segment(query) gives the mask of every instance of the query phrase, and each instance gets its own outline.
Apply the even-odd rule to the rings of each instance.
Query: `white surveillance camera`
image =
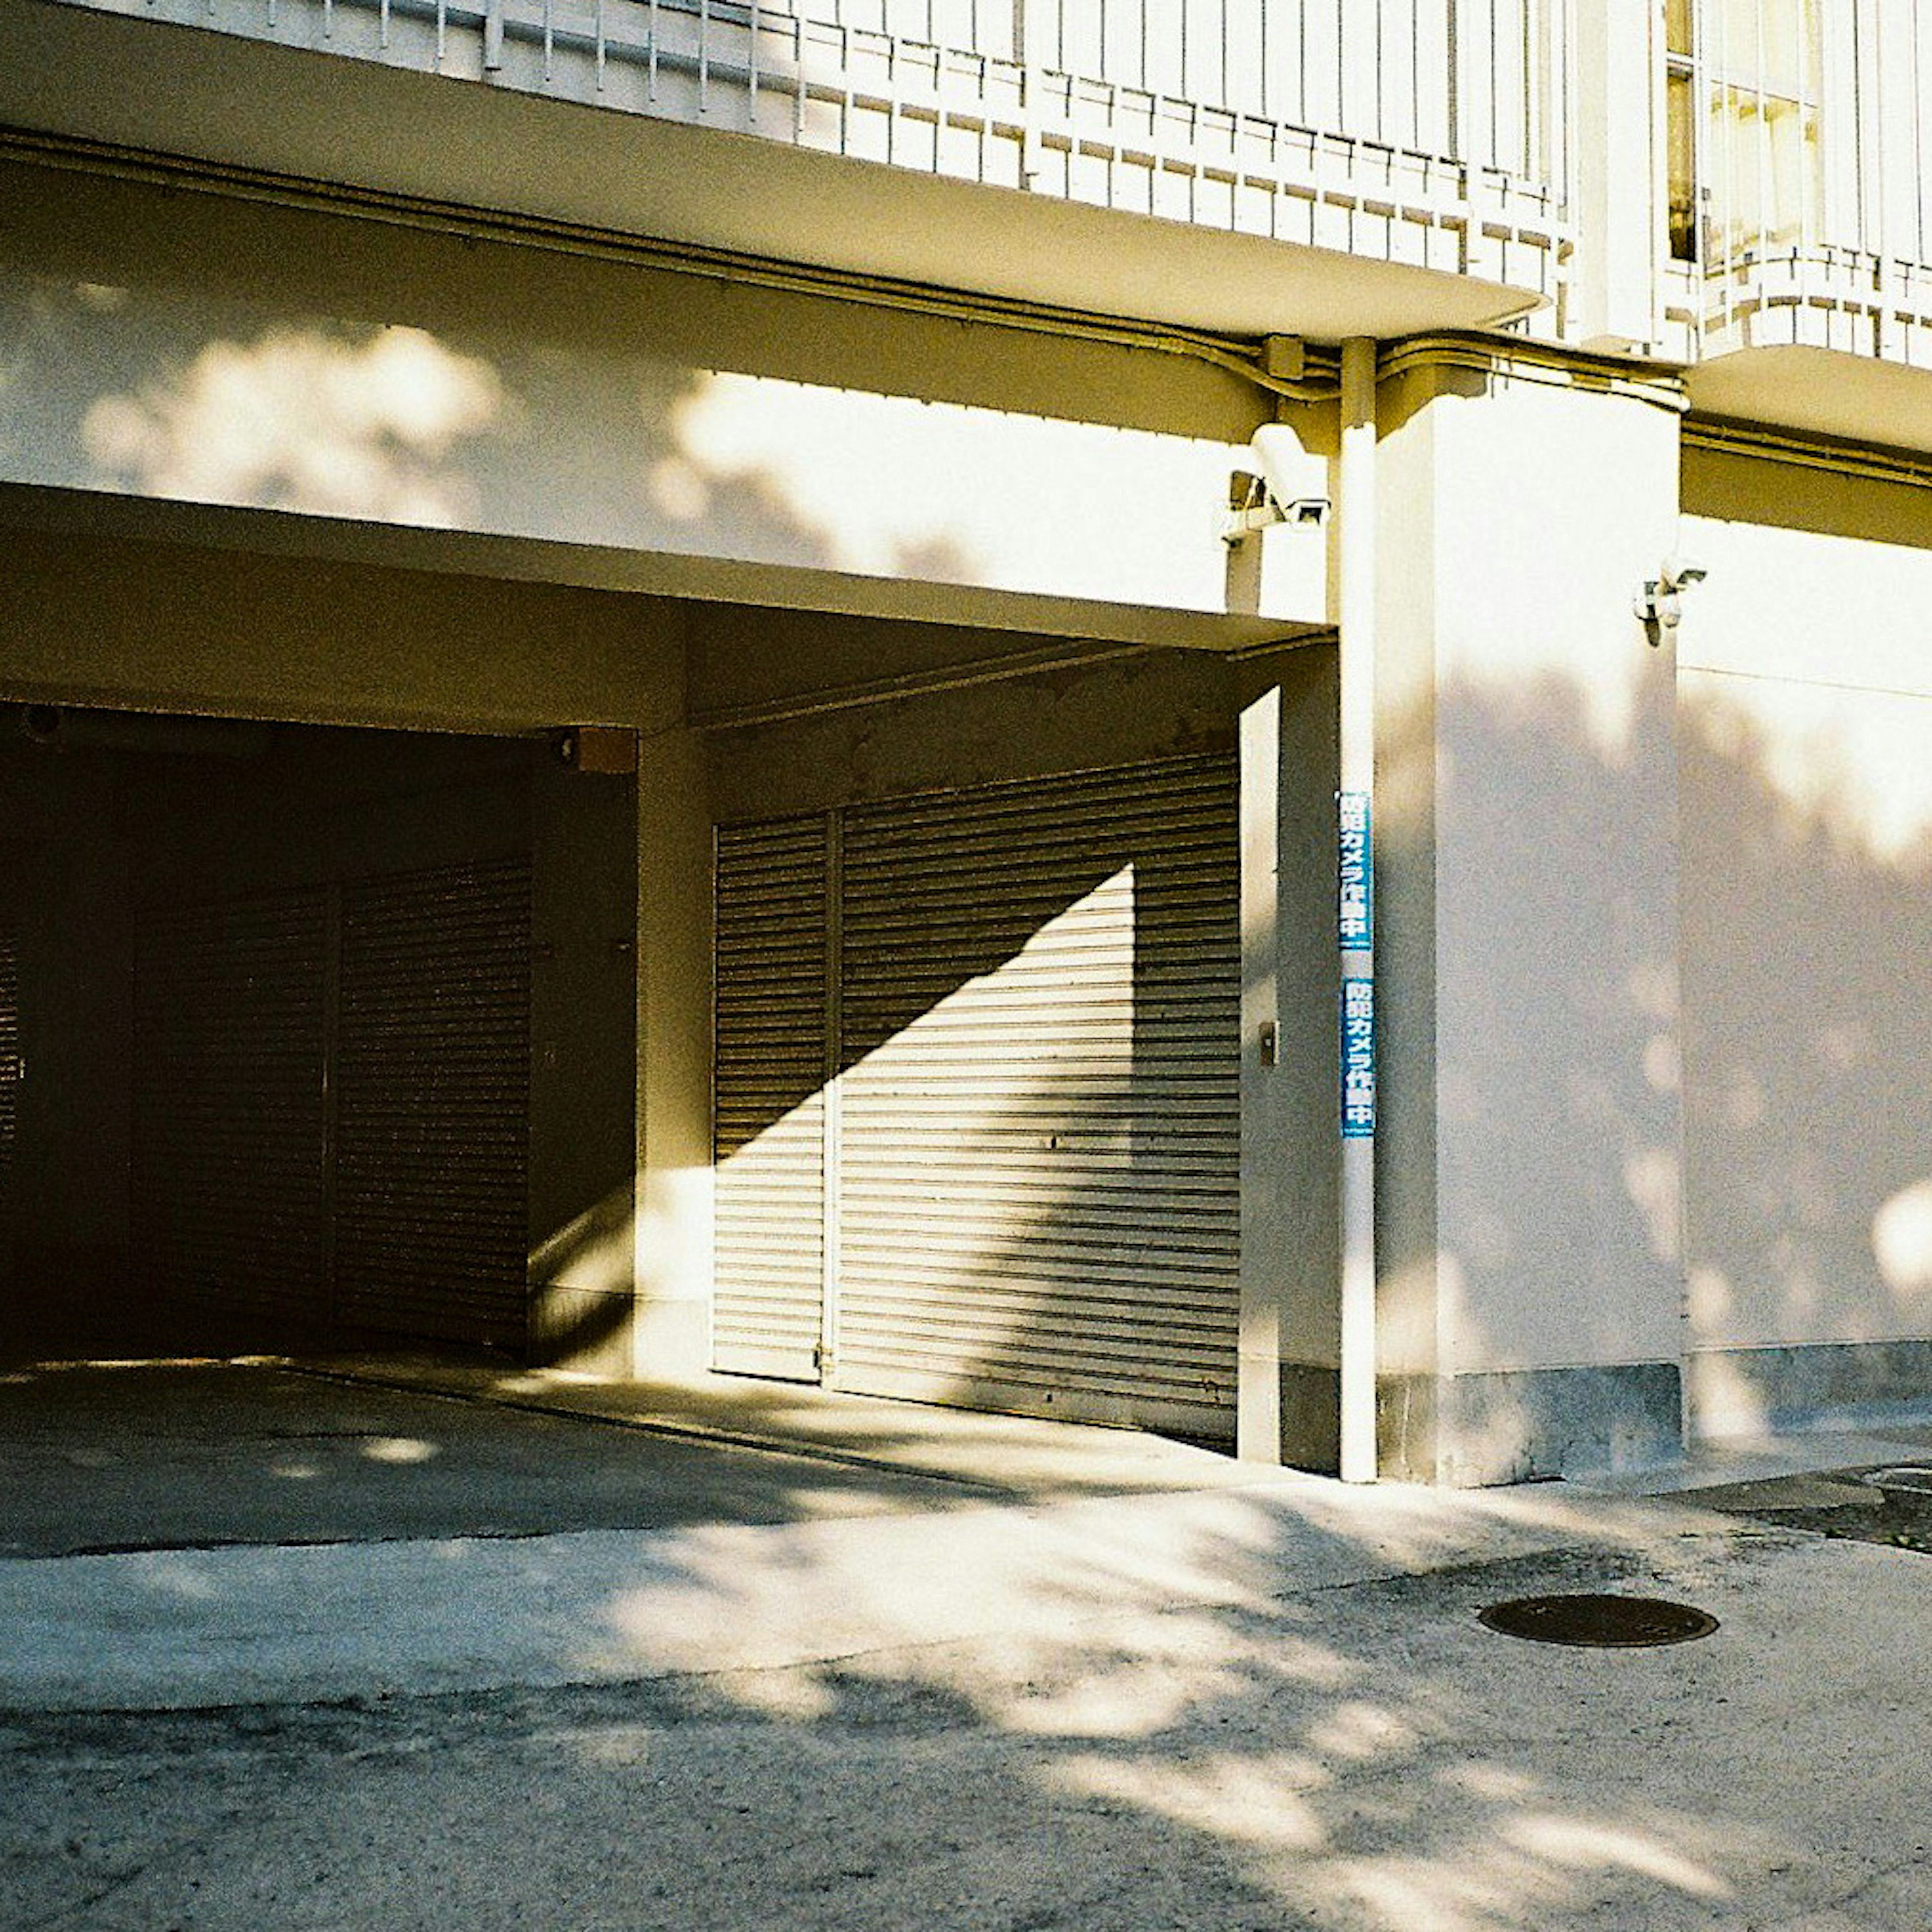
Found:
[[[1658,644],[1664,634],[1675,629],[1682,618],[1682,593],[1706,579],[1706,566],[1691,556],[1675,550],[1662,562],[1657,578],[1644,580],[1632,603],[1634,614],[1646,627],[1652,644]]]
[[[1659,582],[1666,592],[1678,592],[1702,582],[1708,575],[1707,568],[1694,557],[1681,552],[1674,552],[1662,563]]]
[[[1682,620],[1682,604],[1678,592],[1666,588],[1660,580],[1647,580],[1633,600],[1633,612],[1652,633],[1651,642],[1656,644],[1662,632],[1674,630]]]
[[[1318,532],[1326,527],[1332,512],[1330,500],[1324,491],[1328,480],[1327,459],[1310,455],[1292,428],[1279,424],[1263,425],[1254,433],[1246,454],[1246,464],[1233,470],[1221,536],[1231,547],[1260,532],[1280,524],[1303,532]]]

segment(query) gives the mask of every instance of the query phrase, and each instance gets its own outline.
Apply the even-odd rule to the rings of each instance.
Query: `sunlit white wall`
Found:
[[[1486,376],[1462,367],[1413,373],[1384,400],[1378,784],[1384,1131],[1381,1156],[1384,1372],[1459,1375],[1676,1362],[1679,1343],[1674,724],[1669,668],[1630,614],[1632,592],[1665,551],[1676,519],[1677,418],[1663,395],[1605,394],[1502,362]]]
[[[1918,541],[1879,542],[1835,533],[1851,484],[1784,464],[1735,472],[1710,514],[1687,520],[1686,536],[1711,573],[1688,604],[1680,638],[1689,1302],[1693,1346],[1706,1352],[1932,1337],[1932,1010],[1925,976],[1932,952],[1932,512],[1920,511]],[[1710,1382],[1708,1394],[1734,1426],[1754,1420],[1752,1390],[1735,1376]],[[1881,487],[1873,484],[1871,524],[1880,525]]]
[[[731,592],[771,591],[787,571],[1210,616],[1228,609],[1227,553],[1220,538],[1229,481],[1264,398],[1233,376],[1187,362],[569,258],[378,230],[344,220],[50,175],[87,242],[26,225],[0,253],[0,478],[22,483],[608,548],[734,568]],[[1306,612],[1278,614],[1323,621],[1326,595],[1316,582]]]

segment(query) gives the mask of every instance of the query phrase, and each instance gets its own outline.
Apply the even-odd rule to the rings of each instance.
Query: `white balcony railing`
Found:
[[[1561,10],[1545,0],[797,0],[792,10],[806,18],[910,41],[969,50],[1052,74],[1471,163],[1547,186],[1554,177],[1553,101],[1561,55]]]
[[[1702,289],[1697,329],[1706,353],[1760,346],[1814,346],[1932,367],[1932,7],[1880,0],[1706,0],[1696,62],[1698,234]]]
[[[70,0],[69,3],[409,66],[917,170],[1485,278],[1552,296],[1565,273],[1568,74],[1566,0]]]

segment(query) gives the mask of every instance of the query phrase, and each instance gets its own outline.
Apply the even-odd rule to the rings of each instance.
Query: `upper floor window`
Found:
[[[1666,73],[1670,254],[1683,261],[1731,256],[1756,248],[1796,246],[1817,234],[1822,187],[1820,156],[1818,0],[1666,0]]]
[[[1669,251],[1672,260],[1692,262],[1700,259],[1700,193],[1697,164],[1697,125],[1694,0],[1667,0],[1666,11],[1666,114],[1667,148]]]

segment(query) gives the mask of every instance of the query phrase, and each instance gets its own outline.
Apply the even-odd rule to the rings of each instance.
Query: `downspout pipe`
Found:
[[[1342,344],[1337,552],[1339,641],[1338,935],[1340,946],[1342,1093],[1340,1194],[1339,1474],[1344,1482],[1370,1483],[1377,1478],[1376,1174],[1376,1048],[1373,868],[1378,343],[1352,338]]]

